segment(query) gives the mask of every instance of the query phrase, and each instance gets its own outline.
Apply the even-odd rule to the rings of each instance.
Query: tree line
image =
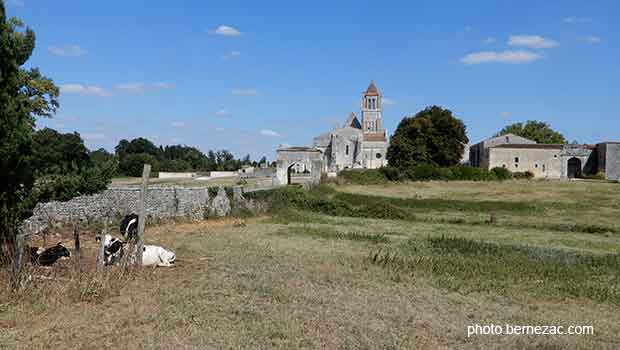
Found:
[[[130,141],[123,139],[116,145],[114,155],[102,149],[95,151],[97,159],[116,159],[118,163],[118,174],[122,176],[141,176],[143,164],[147,163],[152,165],[153,171],[181,172],[194,171],[198,172],[219,171],[233,171],[245,166],[258,166],[262,164],[267,164],[267,159],[264,155],[259,161],[252,160],[249,154],[242,158],[236,159],[232,153],[227,150],[210,150],[205,154],[195,147],[180,145],[169,145],[157,147],[153,142],[145,138],[140,137]]]

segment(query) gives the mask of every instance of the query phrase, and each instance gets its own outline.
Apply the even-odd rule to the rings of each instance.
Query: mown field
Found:
[[[73,349],[123,348],[128,349],[483,349],[620,349],[620,184],[588,182],[530,182],[511,181],[499,183],[437,182],[368,186],[323,187],[308,193],[294,189],[254,194],[255,198],[273,202],[271,212],[240,221],[232,219],[147,227],[147,243],[164,245],[176,251],[179,260],[176,268],[137,270],[125,278],[114,279],[115,269],[107,272],[104,282],[84,276],[78,284],[74,274],[51,271],[30,270],[30,274],[67,278],[71,281],[48,279],[31,281],[29,290],[18,295],[0,294],[0,349],[60,348]],[[467,326],[475,324],[508,324],[519,325],[592,325],[596,334],[581,336],[467,336]],[[85,260],[94,255],[95,245],[85,238]]]

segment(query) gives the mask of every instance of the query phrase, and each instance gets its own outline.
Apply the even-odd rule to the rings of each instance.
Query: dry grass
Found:
[[[178,257],[177,268],[144,269],[116,283],[118,290],[106,286],[109,293],[83,299],[72,297],[70,293],[25,293],[19,298],[0,295],[0,349],[60,348],[65,349],[287,349],[486,349],[490,348],[513,349],[616,349],[620,347],[620,307],[616,304],[565,295],[536,294],[519,288],[507,295],[493,291],[458,292],[437,284],[434,276],[427,273],[397,273],[369,261],[368,253],[378,248],[397,248],[410,240],[446,235],[506,244],[528,244],[570,252],[615,253],[620,247],[620,236],[502,227],[345,218],[302,212],[286,221],[266,218],[247,219],[241,224],[234,219],[153,227],[147,228],[147,243],[162,245],[175,251]],[[467,339],[466,326],[476,324],[560,325],[594,325],[595,336],[481,336]],[[85,259],[94,256],[94,242],[84,238]],[[558,201],[572,200],[571,190],[558,189]],[[40,289],[57,285],[62,292],[63,282],[44,280]],[[409,191],[407,187],[387,189],[398,193]],[[472,195],[454,194],[472,200]],[[510,192],[506,187],[492,190]],[[440,195],[428,189],[429,196]]]

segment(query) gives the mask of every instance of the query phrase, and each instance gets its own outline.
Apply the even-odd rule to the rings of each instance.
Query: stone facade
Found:
[[[563,179],[577,178],[583,175],[591,175],[601,172],[605,173],[606,178],[610,180],[620,180],[620,143],[610,142],[601,143],[597,145],[563,144],[538,144],[534,141],[513,135],[505,135],[486,140],[470,147],[470,165],[487,169],[491,169],[495,167],[502,167],[514,172],[531,171],[536,178]]]
[[[372,81],[367,90],[362,94],[361,109],[361,123],[352,111],[343,126],[332,130],[315,138],[312,146],[322,152],[324,163],[324,172],[337,172],[344,169],[359,168],[374,169],[387,165],[386,155],[389,144],[387,137],[387,133],[382,124],[382,96]]]
[[[597,151],[597,165],[598,171],[604,172],[607,179],[612,180],[620,181],[620,142],[605,142],[597,145],[596,149]]]
[[[490,168],[489,167],[488,159],[489,161],[489,148],[501,145],[510,144],[536,144],[536,142],[513,134],[508,134],[503,136],[493,137],[485,140],[469,147],[469,164],[474,167]]]
[[[277,149],[277,166],[276,173],[273,179],[273,185],[284,185],[296,183],[305,183],[318,184],[324,167],[323,155],[319,150],[308,147],[286,147]]]

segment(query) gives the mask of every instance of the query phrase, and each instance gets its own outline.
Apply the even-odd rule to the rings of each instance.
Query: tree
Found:
[[[50,79],[43,76],[37,68],[24,69],[22,67],[31,56],[35,46],[35,33],[18,19],[6,17],[4,2],[0,0],[0,240],[5,239],[12,243],[20,222],[28,215],[32,202],[25,199],[30,195],[35,180],[31,162],[32,148],[32,137],[36,117],[51,117],[59,106],[58,101],[59,90]]]
[[[562,134],[552,129],[550,125],[544,122],[531,120],[524,123],[515,123],[507,126],[494,136],[500,136],[508,134],[513,134],[535,141],[542,144],[564,144],[567,142]]]
[[[391,139],[387,154],[387,158],[391,166],[404,167],[421,163],[439,166],[451,166],[457,164],[461,159],[465,146],[469,141],[466,135],[466,128],[462,121],[454,117],[451,111],[437,106],[431,106],[418,113],[413,117],[405,117],[399,124]]]
[[[127,155],[119,164],[119,169],[120,173],[126,176],[137,177],[142,176],[143,166],[145,164],[151,164],[153,172],[159,172],[159,162],[157,158],[150,154],[145,153],[141,153],[135,154],[132,153]]]
[[[80,136],[77,132],[62,134],[50,128],[45,128],[35,132],[33,136],[33,156],[32,163],[34,168],[38,174],[62,174],[74,168],[78,169],[82,169],[93,166],[88,150]]]

